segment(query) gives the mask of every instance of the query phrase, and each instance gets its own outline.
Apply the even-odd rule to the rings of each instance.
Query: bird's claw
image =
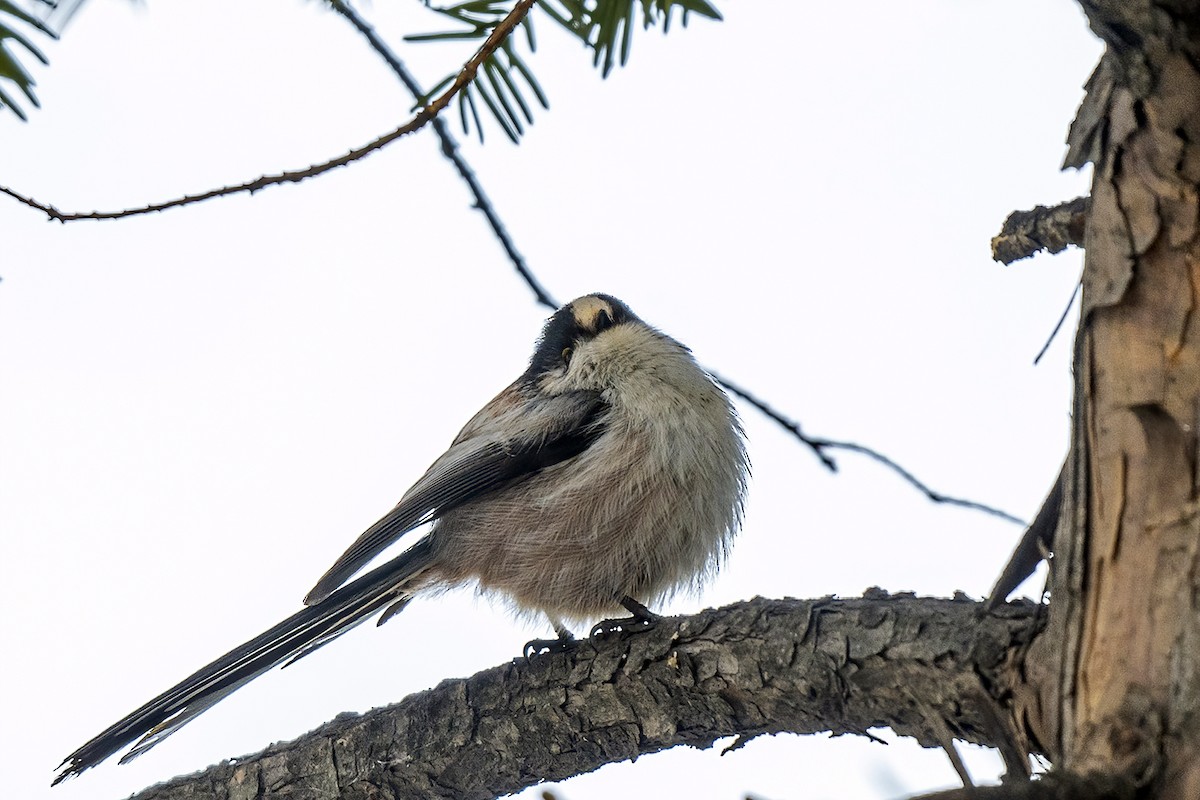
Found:
[[[550,639],[535,639],[526,643],[523,648],[524,659],[528,661],[537,656],[567,651],[577,644],[576,640],[571,636],[561,637]]]
[[[629,633],[645,631],[655,626],[663,618],[627,594],[620,598],[619,603],[631,613],[631,617],[604,620],[596,624],[590,631],[590,637],[595,638],[610,635],[619,631]]]
[[[659,617],[655,615],[651,618],[636,616],[604,620],[591,627],[589,638],[602,638],[619,632],[632,633],[648,630],[657,624]]]

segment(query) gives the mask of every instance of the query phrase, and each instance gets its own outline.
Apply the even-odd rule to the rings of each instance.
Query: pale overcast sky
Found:
[[[546,312],[517,277],[427,131],[320,179],[131,220],[61,226],[0,197],[0,562],[7,599],[0,752],[11,796],[29,800],[118,798],[145,786],[303,733],[342,711],[361,711],[517,656],[526,639],[549,634],[466,592],[419,603],[379,630],[367,625],[290,669],[264,676],[128,767],[111,762],[51,791],[54,766],[84,740],[211,659],[295,611],[307,589],[349,542],[396,501],[474,411],[522,370]],[[1031,366],[1078,280],[1079,252],[1002,267],[990,262],[988,242],[1008,212],[1085,193],[1087,174],[1059,172],[1065,134],[1100,49],[1074,2],[720,2],[726,21],[635,35],[631,64],[602,82],[584,51],[542,20],[534,68],[552,102],[517,148],[491,127],[486,146],[463,139],[467,155],[538,276],[560,301],[595,290],[620,296],[641,316],[692,347],[700,361],[757,392],[816,435],[855,440],[883,451],[938,489],[1032,516],[1067,450],[1070,331]],[[133,206],[322,161],[391,129],[408,115],[412,101],[349,24],[316,2],[94,3],[86,4],[36,74],[44,107],[25,124],[0,115],[0,183],[70,210]],[[727,570],[702,596],[678,599],[669,610],[681,613],[754,596],[854,596],[873,585],[934,595],[985,594],[1021,530],[971,511],[933,505],[878,465],[846,453],[836,476],[755,410],[742,406],[755,466],[748,515]],[[886,747],[858,738],[776,736],[729,754],[681,749],[610,767],[558,786],[569,800],[670,793],[697,798],[889,798],[955,783],[946,756],[901,739]],[[401,35],[445,27],[415,1],[378,0],[362,9],[429,85],[469,55],[472,45],[403,45]],[[972,749],[967,761],[981,781],[996,776],[998,758]]]

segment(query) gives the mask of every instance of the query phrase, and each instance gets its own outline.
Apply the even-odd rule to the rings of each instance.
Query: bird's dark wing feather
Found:
[[[531,406],[519,403],[496,415],[494,422],[474,420],[468,425],[473,434],[457,441],[404,496],[395,508],[361,535],[316,584],[303,601],[310,605],[319,602],[405,533],[468,502],[583,452],[602,431],[605,405],[596,392],[575,392],[540,400]]]
[[[403,599],[433,559],[429,539],[425,538],[392,560],[333,593],[323,602],[306,608],[206,666],[105,730],[65,759],[55,784],[100,762],[132,742],[139,740],[134,748],[120,760],[124,763],[145,752],[229,694],[276,665],[301,658],[360,623],[377,610]]]
[[[1052,488],[1034,520],[1026,530],[983,606],[984,610],[990,612],[1006,601],[1009,595],[1034,572],[1037,566],[1053,548],[1053,540],[1061,512],[1066,478],[1066,465],[1064,464]]]

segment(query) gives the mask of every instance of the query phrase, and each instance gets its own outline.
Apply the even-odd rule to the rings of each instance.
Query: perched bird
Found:
[[[121,763],[145,752],[230,693],[275,666],[305,656],[380,611],[380,625],[421,594],[475,582],[484,593],[499,593],[521,612],[546,614],[559,639],[530,643],[536,650],[572,639],[566,624],[600,618],[624,608],[634,616],[622,622],[651,622],[656,617],[645,607],[680,589],[696,586],[720,564],[740,523],[749,469],[742,429],[726,395],[697,364],[686,347],[640,320],[624,303],[606,294],[591,294],[563,306],[546,322],[527,371],[480,410],[398,504],[351,545],[306,596],[304,609],[208,665],[105,730],[65,759],[55,783],[88,769],[137,740]],[[429,532],[393,559],[354,579],[361,569],[404,534],[431,521]]]

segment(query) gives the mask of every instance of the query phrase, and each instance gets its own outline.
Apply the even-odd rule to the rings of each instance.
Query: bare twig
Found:
[[[501,20],[474,55],[465,64],[449,87],[444,92],[423,108],[408,122],[369,143],[331,160],[302,169],[270,176],[266,175],[238,185],[228,186],[141,207],[107,212],[62,212],[52,205],[40,203],[9,188],[0,186],[0,192],[44,213],[53,220],[60,221],[114,219],[149,213],[243,192],[253,193],[268,186],[284,183],[296,183],[361,159],[400,138],[422,128],[436,117],[464,87],[471,82],[482,63],[492,54],[523,19],[537,0],[518,0],[512,11]]]
[[[925,495],[932,502],[958,506],[982,512],[1022,526],[1027,523],[1017,517],[1001,510],[985,504],[936,492],[890,458],[868,447],[851,442],[823,439],[813,439],[813,445],[817,447],[843,449],[864,455],[886,466]]]
[[[1072,307],[1082,288],[1082,281],[1076,283],[1075,287],[1070,298],[1059,319],[1045,343],[1035,358],[1033,363],[1036,366],[1048,350],[1054,340],[1061,329],[1067,318]]]
[[[999,234],[991,240],[993,259],[1008,265],[1043,250],[1052,254],[1060,252],[1070,245],[1083,246],[1088,197],[1079,197],[1052,207],[1038,206],[1031,210],[1014,212],[1006,219]]]
[[[928,704],[918,699],[917,704],[925,715],[925,720],[938,740],[939,745],[944,752],[965,788],[974,788],[975,785],[957,749],[953,736],[945,722],[934,709],[930,708]]]
[[[983,512],[1020,525],[1025,524],[1022,520],[1008,513],[988,505],[936,492],[890,458],[871,448],[851,442],[811,437],[803,433],[798,423],[788,418],[764,401],[743,388],[710,371],[710,375],[728,390],[748,403],[789,432],[814,452],[824,465],[832,471],[837,471],[837,464],[825,451],[829,449],[842,449],[868,456],[892,470],[934,502],[958,506]]]
[[[443,155],[452,163],[474,197],[474,205],[485,217],[494,234],[521,277],[534,293],[538,302],[550,308],[557,308],[557,304],[532,273],[483,189],[474,172],[460,152],[458,145],[445,122],[439,116],[432,119],[432,127],[440,142]],[[421,86],[406,66],[382,39],[373,27],[344,0],[331,0],[332,8],[344,17],[365,37],[372,47],[389,66],[417,102],[421,102],[425,95]]]
[[[832,472],[837,472],[837,463],[823,450],[828,446],[826,442],[809,437],[803,433],[798,423],[786,417],[768,404],[747,390],[710,370],[709,374],[720,384],[734,394],[749,403],[766,416],[789,432],[802,443],[809,447],[823,464]]]

